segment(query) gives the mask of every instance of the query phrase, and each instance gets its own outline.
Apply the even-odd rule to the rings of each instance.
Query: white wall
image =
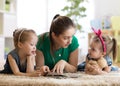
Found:
[[[84,18],[80,20],[80,24],[82,25],[84,33],[78,33],[77,35],[80,46],[81,51],[79,61],[80,63],[83,59],[84,60],[85,55],[86,55],[88,48],[87,43],[88,45],[88,39],[86,35],[88,34],[86,33],[93,31],[91,30],[90,21],[93,19],[100,18],[98,19],[110,18],[110,17],[115,15],[120,16],[120,0],[89,0],[87,1],[89,2],[84,4],[87,9],[86,11],[87,17]],[[82,56],[83,58],[81,58]]]
[[[66,3],[66,1],[64,0],[59,0],[61,1],[55,0],[48,0],[48,16],[47,14],[48,18],[48,27],[49,25],[48,30],[49,32],[49,28],[52,20],[55,15],[58,14],[63,15],[64,13],[60,10],[63,9]]]
[[[94,6],[95,10],[95,18],[101,18],[107,16],[119,15],[120,17],[120,0],[94,0],[94,4],[95,8]]]
[[[66,5],[66,1],[64,0],[56,1],[58,0],[17,0],[18,2],[17,8],[18,14],[17,12],[18,18],[18,26],[20,27],[24,27],[33,28],[35,29],[37,33],[41,33],[47,31],[49,31],[49,29],[52,19],[54,16],[54,15],[59,13],[59,14],[63,15],[65,13],[61,12],[61,9]],[[120,0],[88,0],[88,3],[84,3],[84,5],[87,9],[86,11],[87,17],[82,19],[79,20],[81,21],[77,21],[82,25],[84,31],[89,32],[90,28],[90,20],[94,19],[95,18],[102,18],[108,16],[116,15],[120,15],[120,10],[119,12],[120,6]]]
[[[35,29],[38,35],[39,34],[46,31],[49,31],[50,25],[52,20],[55,15],[55,14],[59,14],[64,15],[64,14],[61,10],[66,4],[66,0],[34,0],[18,0],[18,4],[17,8],[18,12],[18,26],[21,27],[26,27]],[[86,13],[87,17],[84,18],[79,20],[78,22],[82,25],[84,33],[77,33],[76,35],[78,39],[80,45],[81,51],[80,55],[86,55],[88,48],[88,44],[87,33],[91,31],[90,23],[90,19],[91,20],[95,18],[102,18],[106,16],[119,15],[120,15],[120,10],[119,12],[120,6],[120,0],[88,0],[88,3],[84,3],[83,5],[87,8]]]
[[[34,28],[38,35],[39,34],[43,32],[48,31],[49,31],[51,22],[53,18],[56,14],[64,15],[65,13],[60,10],[64,8],[64,6],[68,4],[65,0],[59,0],[61,1],[55,0],[18,0],[17,10],[18,12],[17,11],[18,21],[18,26],[21,27]],[[84,31],[88,32],[87,31],[87,28],[88,30],[90,26],[89,21],[91,19],[95,16],[93,16],[94,14],[93,1],[89,1],[89,3],[84,3],[83,5],[87,7],[87,12],[86,10],[87,17],[79,20],[78,22],[83,26]],[[87,42],[88,44],[87,37],[87,33],[78,33],[80,32],[76,33],[76,36],[78,39],[80,46],[79,46],[81,54],[80,52],[80,58],[84,56],[85,55],[86,55],[88,49]],[[92,9],[92,13],[91,11]]]
[[[47,24],[48,23],[47,20],[48,22],[47,17],[48,13],[47,12],[47,0],[17,0],[17,14],[18,20],[17,18],[18,27],[24,27],[32,29],[34,29],[37,33],[38,34],[42,33],[46,31],[48,27]]]
[[[38,34],[48,31],[49,31],[49,29],[51,22],[53,18],[56,14],[60,14],[62,15],[61,9],[63,8],[65,4],[65,0],[60,0],[59,2],[56,0],[18,0],[17,5],[17,14],[18,20],[17,18],[18,26],[19,27],[25,27],[34,29],[37,33]]]

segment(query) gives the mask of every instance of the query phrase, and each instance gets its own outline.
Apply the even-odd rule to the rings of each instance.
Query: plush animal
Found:
[[[107,63],[107,61],[102,57],[97,60],[91,60],[93,59],[89,60],[87,59],[86,61],[85,72],[88,74],[96,75],[100,73],[96,72],[96,69],[92,69],[91,68],[90,66],[94,66],[92,67],[96,66],[94,67],[96,68],[100,71],[105,69],[104,68],[108,66]]]

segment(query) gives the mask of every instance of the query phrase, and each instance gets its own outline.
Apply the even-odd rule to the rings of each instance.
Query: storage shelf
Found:
[[[5,14],[3,13],[14,15],[16,15],[16,12],[12,12],[1,10],[0,9],[0,13],[1,13]]]
[[[12,8],[11,6],[9,11],[6,11],[5,8],[5,0],[0,0],[0,59],[1,61],[6,59],[4,59],[5,57],[5,53],[8,52],[8,51],[13,49],[14,48],[13,41],[13,37],[12,39],[13,35],[13,31],[17,28],[17,17],[16,12],[17,0],[10,0],[10,1]]]

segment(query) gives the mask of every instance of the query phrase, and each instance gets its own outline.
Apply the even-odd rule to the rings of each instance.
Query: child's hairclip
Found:
[[[113,39],[110,35],[109,37],[111,41]]]
[[[20,39],[22,34],[25,30],[26,29],[22,29],[20,33],[18,38],[18,42],[20,42]]]
[[[104,41],[101,35],[102,33],[100,29],[99,30],[95,30],[92,26],[92,29],[94,32],[99,38],[101,42],[103,47],[103,51],[106,52],[106,46]]]

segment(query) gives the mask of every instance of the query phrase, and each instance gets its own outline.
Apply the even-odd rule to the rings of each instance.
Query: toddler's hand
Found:
[[[36,54],[35,50],[34,52],[30,53],[32,54],[27,55],[27,59],[34,58],[35,58]]]
[[[41,76],[41,74],[40,70],[37,70],[33,72],[29,75],[32,77],[37,77]]]
[[[36,54],[36,51],[32,51],[32,54],[35,58]]]

